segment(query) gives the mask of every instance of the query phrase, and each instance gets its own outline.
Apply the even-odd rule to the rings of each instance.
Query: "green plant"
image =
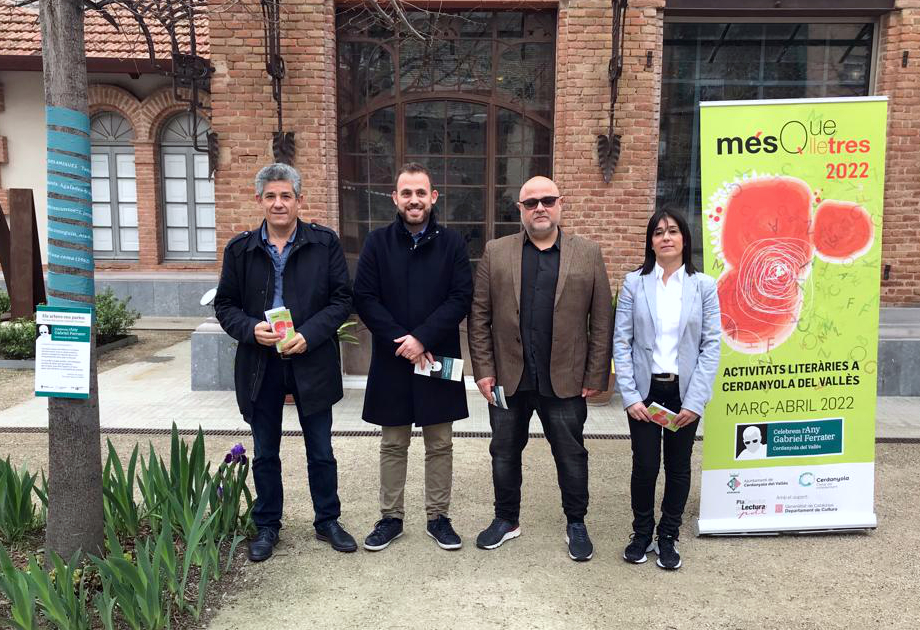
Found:
[[[128,560],[118,541],[113,528],[106,524],[109,553],[105,559],[90,555],[91,560],[98,570],[103,584],[103,593],[95,598],[94,603],[104,620],[104,625],[112,622],[112,609],[117,607],[124,621],[134,630],[158,630],[168,625],[171,607],[169,598],[164,598],[162,563],[162,546],[173,544],[171,538],[161,534],[152,546],[152,539],[137,540],[135,546],[136,564]]]
[[[0,314],[6,313],[10,311],[11,307],[11,303],[9,295],[6,291],[0,291]]]
[[[35,609],[35,600],[27,573],[18,570],[13,564],[3,545],[0,545],[0,589],[10,602],[10,618],[0,618],[0,625],[7,625],[18,630],[33,630],[39,627]]]
[[[337,330],[337,335],[340,342],[356,345],[360,342],[350,329],[358,324],[356,321],[345,321]]]
[[[21,318],[6,322],[0,322],[0,358],[17,360],[34,358],[35,352],[36,329],[34,320],[27,318]]]
[[[61,630],[89,630],[91,623],[90,616],[85,604],[86,599],[87,583],[80,561],[82,552],[78,550],[66,565],[59,555],[52,551],[50,556],[53,567],[50,572],[43,569],[38,563],[34,554],[29,561],[28,577],[31,582],[32,592],[45,618]]]
[[[111,441],[107,439],[108,455],[103,474],[104,514],[105,522],[112,523],[116,530],[132,537],[137,536],[143,516],[139,510],[134,495],[137,462],[139,445],[135,445],[128,463],[128,468],[126,473]]]
[[[120,299],[115,296],[111,288],[107,288],[102,292],[96,295],[95,310],[96,318],[97,334],[101,336],[113,336],[126,334],[140,316],[140,312],[127,308],[131,298]]]
[[[32,498],[32,494],[37,476],[36,474],[30,475],[25,468],[19,471],[13,468],[7,456],[7,460],[0,460],[0,535],[8,544],[20,539],[29,531],[38,525],[39,521],[36,517],[36,510]]]
[[[251,515],[253,504],[252,496],[247,484],[250,464],[242,444],[237,444],[228,452],[213,479],[212,492],[210,499],[210,509],[218,515],[214,528],[215,537],[222,538],[228,537],[238,532],[254,531]],[[240,514],[241,502],[245,499],[246,509]]]

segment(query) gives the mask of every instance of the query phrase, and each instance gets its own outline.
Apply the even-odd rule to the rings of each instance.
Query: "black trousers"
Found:
[[[489,410],[492,435],[490,446],[495,497],[495,516],[516,523],[519,519],[521,496],[522,472],[521,455],[528,441],[530,420],[535,410],[541,421],[555,461],[563,509],[570,522],[582,522],[588,508],[588,451],[584,448],[583,429],[587,416],[586,401],[581,397],[566,398],[546,397],[534,391],[525,391],[507,398],[508,410],[489,405]]]
[[[661,516],[657,528],[658,535],[678,537],[683,515],[691,484],[691,457],[694,440],[699,424],[698,420],[673,432],[653,422],[639,421],[629,418],[633,458],[631,481],[631,503],[634,517],[633,530],[638,534],[651,536],[655,529],[654,505],[656,484],[661,462],[662,442],[664,446],[665,489],[661,507]],[[663,382],[652,379],[648,397],[643,401],[646,406],[655,402],[677,413],[681,407],[679,381]]]
[[[307,416],[300,413],[300,400],[295,386],[291,362],[273,354],[268,362],[260,391],[253,405],[253,415],[250,421],[254,441],[253,476],[257,494],[252,513],[253,521],[258,528],[280,529],[283,506],[283,492],[280,453],[283,405],[286,394],[293,394],[297,408],[306,450],[308,480],[315,514],[314,526],[318,526],[340,517],[340,503],[337,491],[337,463],[334,457],[331,440],[332,412],[331,407]]]

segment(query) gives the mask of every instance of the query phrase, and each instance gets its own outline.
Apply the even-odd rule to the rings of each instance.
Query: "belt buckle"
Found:
[[[656,381],[663,382],[674,382],[676,379],[676,375],[672,373],[667,373],[667,377],[659,375],[654,377]]]

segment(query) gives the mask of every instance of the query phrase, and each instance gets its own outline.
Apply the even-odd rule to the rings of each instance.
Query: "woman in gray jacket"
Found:
[[[716,284],[713,279],[696,270],[691,260],[691,237],[688,224],[680,213],[664,208],[656,212],[648,222],[644,265],[626,276],[619,295],[614,331],[613,350],[617,381],[628,416],[633,454],[631,493],[634,532],[623,554],[626,561],[638,564],[647,561],[646,551],[656,551],[658,567],[677,570],[682,564],[676,545],[690,487],[692,447],[700,418],[711,395],[720,355],[720,312]],[[652,541],[655,528],[654,496],[664,443],[665,487],[656,539]],[[673,412],[673,417],[660,412],[659,407]]]

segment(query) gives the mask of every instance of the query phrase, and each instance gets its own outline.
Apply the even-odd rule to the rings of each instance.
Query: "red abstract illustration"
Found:
[[[803,287],[810,273],[814,256],[831,263],[849,262],[864,254],[871,248],[874,238],[874,228],[869,212],[855,203],[820,199],[803,180],[785,176],[760,176],[729,185],[714,196],[708,219],[716,252],[724,260],[725,268],[718,280],[724,338],[731,347],[744,353],[759,354],[776,348],[790,337],[798,321],[804,298]]]

